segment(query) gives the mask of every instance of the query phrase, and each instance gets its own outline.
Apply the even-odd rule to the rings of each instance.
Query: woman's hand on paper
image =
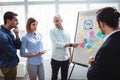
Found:
[[[40,51],[39,54],[39,55],[43,55],[45,52],[44,51]]]

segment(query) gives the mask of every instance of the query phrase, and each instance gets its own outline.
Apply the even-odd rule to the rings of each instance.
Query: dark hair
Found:
[[[116,28],[119,27],[119,20],[120,14],[117,10],[117,9],[112,8],[114,7],[106,7],[104,8],[103,8],[97,11],[97,19],[98,23],[100,21],[106,22],[105,23],[112,28]]]
[[[30,28],[31,24],[37,21],[37,20],[31,17],[32,18],[28,18],[26,25],[26,29],[27,33],[30,33],[31,32]]]
[[[15,13],[10,11],[7,11],[4,15],[4,24],[8,23],[7,22],[7,19],[11,20],[15,17],[13,16],[19,16]]]

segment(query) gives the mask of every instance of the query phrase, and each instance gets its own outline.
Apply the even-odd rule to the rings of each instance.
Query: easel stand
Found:
[[[70,80],[70,78],[72,74],[73,70],[75,66],[75,64],[82,66],[87,68],[88,66],[88,65],[77,63],[73,62],[73,66],[69,76],[68,79],[69,80]]]
[[[75,64],[73,64],[73,66],[69,76],[68,80],[70,80],[71,75],[75,66]]]

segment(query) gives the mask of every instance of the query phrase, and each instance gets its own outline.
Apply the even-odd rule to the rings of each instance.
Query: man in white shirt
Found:
[[[72,56],[71,53],[71,47],[75,47],[74,48],[78,46],[80,44],[74,43],[70,43],[70,38],[69,36],[64,29],[62,25],[62,20],[60,16],[55,16],[53,20],[55,25],[55,28],[51,29],[50,31],[50,35],[52,46],[52,57],[51,61],[52,75],[51,80],[57,80],[58,78],[58,74],[60,67],[61,69],[61,80],[67,80],[67,79],[69,64],[71,61]],[[68,53],[69,51],[69,55]]]

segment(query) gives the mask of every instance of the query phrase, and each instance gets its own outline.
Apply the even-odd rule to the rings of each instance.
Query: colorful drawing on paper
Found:
[[[78,63],[82,64],[86,64],[86,65],[88,64],[88,60],[90,56],[95,56],[96,53],[103,43],[106,36],[103,34],[101,32],[98,26],[98,24],[96,20],[96,10],[92,10],[88,11],[78,12],[77,24],[76,28],[75,39],[74,39],[76,43],[77,43],[81,44],[76,48],[75,47],[73,53],[73,57],[72,61]]]

